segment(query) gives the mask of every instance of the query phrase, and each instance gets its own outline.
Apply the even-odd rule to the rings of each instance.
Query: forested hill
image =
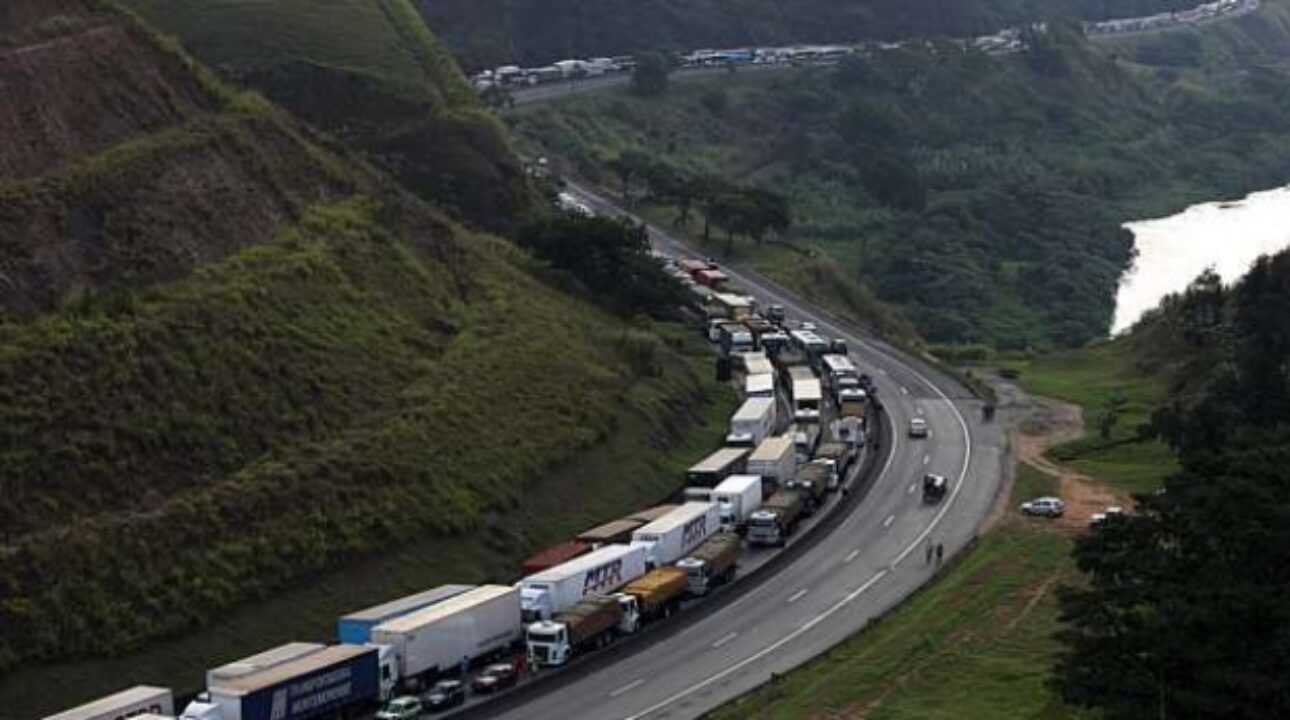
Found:
[[[1009,25],[1051,17],[1094,19],[1136,16],[1197,5],[1196,0],[798,0],[790,3],[777,0],[489,0],[415,0],[431,28],[445,40],[468,70],[508,63],[541,64],[569,57],[587,57],[659,49],[689,49],[800,42],[844,42],[862,39],[936,35],[961,36],[991,33]]]
[[[235,89],[113,3],[90,0],[2,0],[0,11],[0,300],[0,718],[31,718],[118,688],[132,677],[179,689],[197,687],[203,667],[298,637],[324,637],[339,612],[435,583],[504,577],[519,555],[558,532],[643,505],[665,494],[680,471],[660,468],[672,446],[690,437],[715,385],[647,322],[626,331],[618,320],[536,278],[536,262],[510,245],[463,229],[334,142],[251,92]],[[423,556],[403,575],[376,573],[340,596],[303,587],[323,574],[389,556],[415,542]],[[179,635],[187,645],[144,672],[115,665],[40,667],[41,662],[120,656]],[[251,613],[290,587],[292,612],[249,630],[205,632],[240,606]],[[541,482],[541,495],[578,498],[544,515],[544,527],[519,515],[520,498]],[[612,446],[616,471],[591,480],[561,468]],[[507,516],[506,531],[482,531],[490,517]],[[465,553],[487,548],[476,562],[461,562]]]

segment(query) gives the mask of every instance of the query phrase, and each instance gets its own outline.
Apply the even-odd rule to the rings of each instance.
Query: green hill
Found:
[[[258,89],[275,102],[340,139],[421,195],[461,218],[490,229],[509,229],[528,210],[532,199],[520,167],[501,129],[478,103],[451,56],[435,40],[408,0],[372,0],[244,2],[233,0],[121,0],[160,29],[179,38],[190,52],[223,76]]]
[[[0,704],[2,717],[33,717],[137,680],[195,689],[206,666],[289,639],[329,637],[331,620],[342,610],[435,582],[506,579],[524,553],[580,526],[656,501],[674,489],[682,467],[718,432],[706,424],[727,414],[731,398],[709,379],[693,336],[645,321],[630,328],[543,282],[536,262],[500,240],[469,232],[259,96],[230,89],[171,44],[106,4],[64,2],[52,14],[25,0],[1,3],[9,32],[0,44],[0,246]]]

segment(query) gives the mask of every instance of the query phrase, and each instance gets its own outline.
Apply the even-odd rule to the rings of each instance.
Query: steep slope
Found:
[[[310,579],[384,556],[414,542],[432,555],[482,545],[505,564],[534,541],[527,523],[490,538],[470,533],[517,507],[531,488],[568,493],[571,479],[546,474],[602,447],[622,454],[622,472],[576,503],[551,508],[550,526],[658,495],[671,481],[659,462],[634,462],[635,456],[667,457],[667,444],[695,426],[708,403],[726,403],[687,357],[647,329],[628,330],[533,278],[530,259],[500,241],[467,233],[256,96],[230,91],[171,45],[108,5],[64,3],[58,17],[41,16],[7,36],[0,54],[0,107],[13,98],[47,97],[35,118],[19,117],[0,152],[0,310],[0,673],[44,661],[122,654],[183,633],[188,656],[149,680],[187,688],[197,675],[172,675],[219,661],[214,643],[253,650],[273,643],[258,634],[198,642],[203,630],[233,611],[295,587],[307,602]],[[136,676],[109,663],[87,684],[67,688],[62,669],[25,670],[20,682],[0,677],[0,716],[31,717]],[[363,586],[364,599],[381,598],[399,583],[376,575]],[[40,88],[39,67],[61,68],[58,90]],[[62,98],[79,94],[102,111],[99,117]],[[24,18],[22,3],[9,3],[6,18]],[[313,616],[308,631],[326,637]]]
[[[1082,0],[806,0],[788,3],[771,0],[488,0],[414,0],[431,28],[446,41],[466,67],[476,69],[514,62],[531,65],[547,63],[567,57],[587,57],[659,49],[689,49],[767,44],[851,42],[859,39],[935,35],[962,36],[994,32],[1005,26],[1042,18],[1075,17],[1094,19],[1137,16],[1199,4],[1194,0],[1118,0],[1114,2],[1086,2]]]
[[[302,0],[250,3],[227,0],[122,0],[166,32],[178,36],[192,53],[226,77],[259,89],[276,103],[346,141],[423,197],[430,199],[454,214],[490,229],[509,229],[528,209],[532,199],[520,166],[499,126],[480,106],[450,56],[436,41],[407,0],[342,1],[323,3]]]

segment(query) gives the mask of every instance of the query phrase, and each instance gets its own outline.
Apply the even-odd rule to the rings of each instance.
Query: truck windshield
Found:
[[[530,642],[543,643],[555,642],[559,640],[560,633],[557,631],[543,631],[529,630],[528,637]]]

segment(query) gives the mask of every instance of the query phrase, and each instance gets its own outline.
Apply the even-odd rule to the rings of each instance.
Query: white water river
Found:
[[[1207,267],[1213,267],[1228,284],[1238,280],[1259,256],[1273,253],[1290,246],[1290,187],[1251,194],[1241,201],[1193,205],[1175,216],[1126,224],[1134,234],[1138,255],[1133,267],[1123,277],[1118,291],[1112,333],[1118,333],[1129,328],[1146,312],[1156,307],[1165,295],[1182,291]]]

